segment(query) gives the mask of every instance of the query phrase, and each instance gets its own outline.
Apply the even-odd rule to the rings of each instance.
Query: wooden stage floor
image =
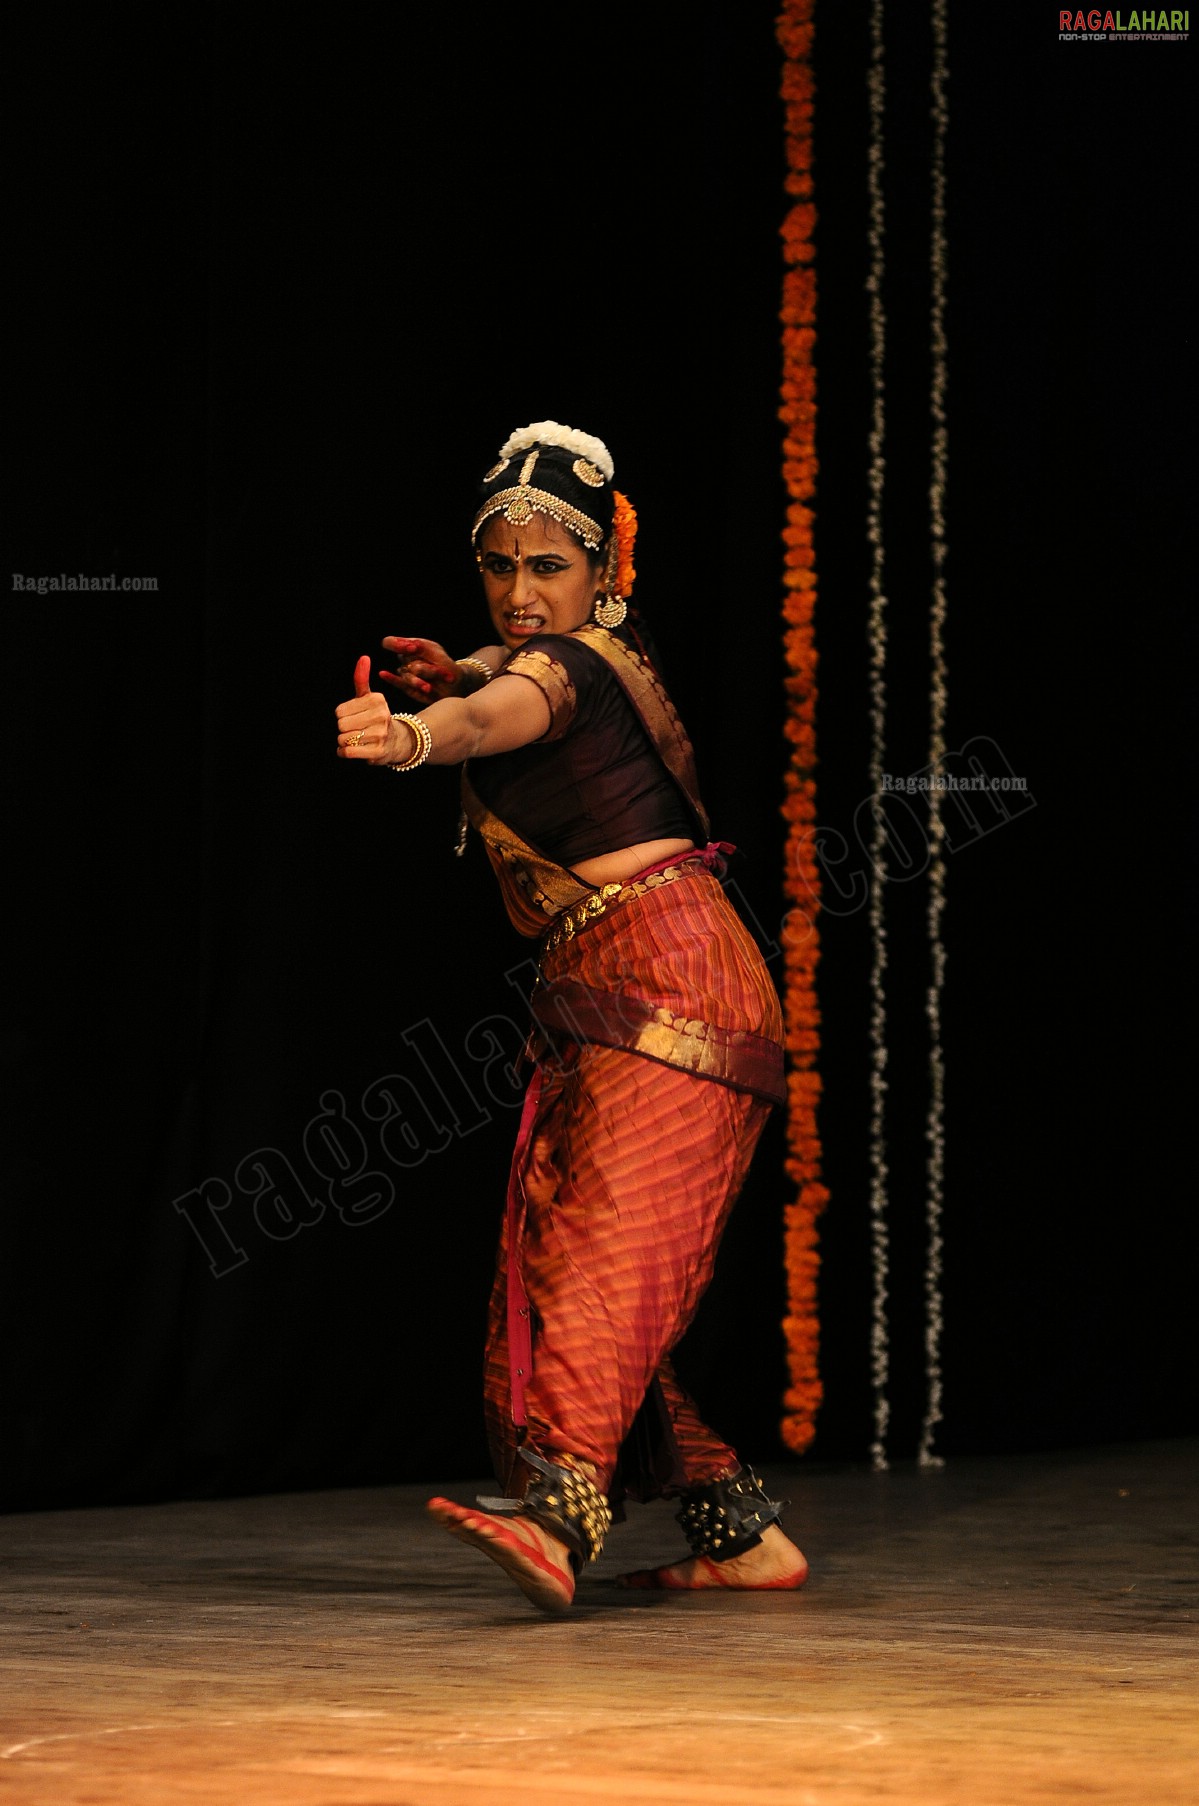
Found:
[[[5,1626],[0,1648],[0,1801],[30,1806],[535,1806],[667,1802],[681,1806],[1024,1806],[1025,1802],[1164,1806],[1199,1801],[1199,1642],[1196,1638],[1198,1443],[1171,1442],[1060,1455],[955,1462],[942,1471],[804,1467],[766,1475],[793,1500],[787,1525],[811,1557],[813,1578],[799,1595],[629,1595],[610,1584],[618,1569],[676,1553],[669,1507],[633,1508],[565,1620],[537,1615],[496,1568],[425,1521],[420,1504],[437,1485],[19,1516],[1,1520]]]

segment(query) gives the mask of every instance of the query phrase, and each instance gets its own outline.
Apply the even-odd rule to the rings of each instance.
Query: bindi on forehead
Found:
[[[577,542],[556,523],[535,515],[527,522],[521,523],[519,531],[502,519],[488,523],[481,537],[480,548],[484,554],[492,554],[514,562],[525,563],[551,557],[573,564],[580,550]]]

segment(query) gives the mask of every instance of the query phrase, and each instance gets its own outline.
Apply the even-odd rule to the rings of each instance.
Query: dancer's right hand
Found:
[[[427,639],[398,636],[385,636],[382,641],[383,647],[397,655],[398,668],[394,673],[380,669],[377,673],[379,679],[421,703],[464,694],[467,688],[462,671],[439,644]]]

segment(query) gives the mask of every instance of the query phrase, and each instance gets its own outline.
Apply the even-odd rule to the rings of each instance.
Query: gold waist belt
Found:
[[[708,870],[703,854],[696,853],[685,856],[676,862],[624,883],[608,883],[557,915],[541,939],[540,950],[542,956],[553,951],[565,941],[569,941],[600,917],[641,896],[698,870]]]

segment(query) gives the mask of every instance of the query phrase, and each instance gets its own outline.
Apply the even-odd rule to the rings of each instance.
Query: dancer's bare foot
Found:
[[[477,1548],[498,1564],[540,1610],[550,1613],[568,1612],[574,1597],[575,1581],[567,1548],[530,1519],[519,1516],[498,1516],[456,1504],[437,1496],[426,1503],[430,1515],[458,1539]]]
[[[617,1576],[617,1584],[628,1588],[672,1590],[705,1590],[711,1588],[738,1590],[783,1590],[801,1587],[808,1576],[808,1564],[802,1553],[786,1536],[776,1523],[765,1528],[760,1543],[740,1556],[718,1563],[705,1556],[697,1556],[668,1566],[634,1571]]]

